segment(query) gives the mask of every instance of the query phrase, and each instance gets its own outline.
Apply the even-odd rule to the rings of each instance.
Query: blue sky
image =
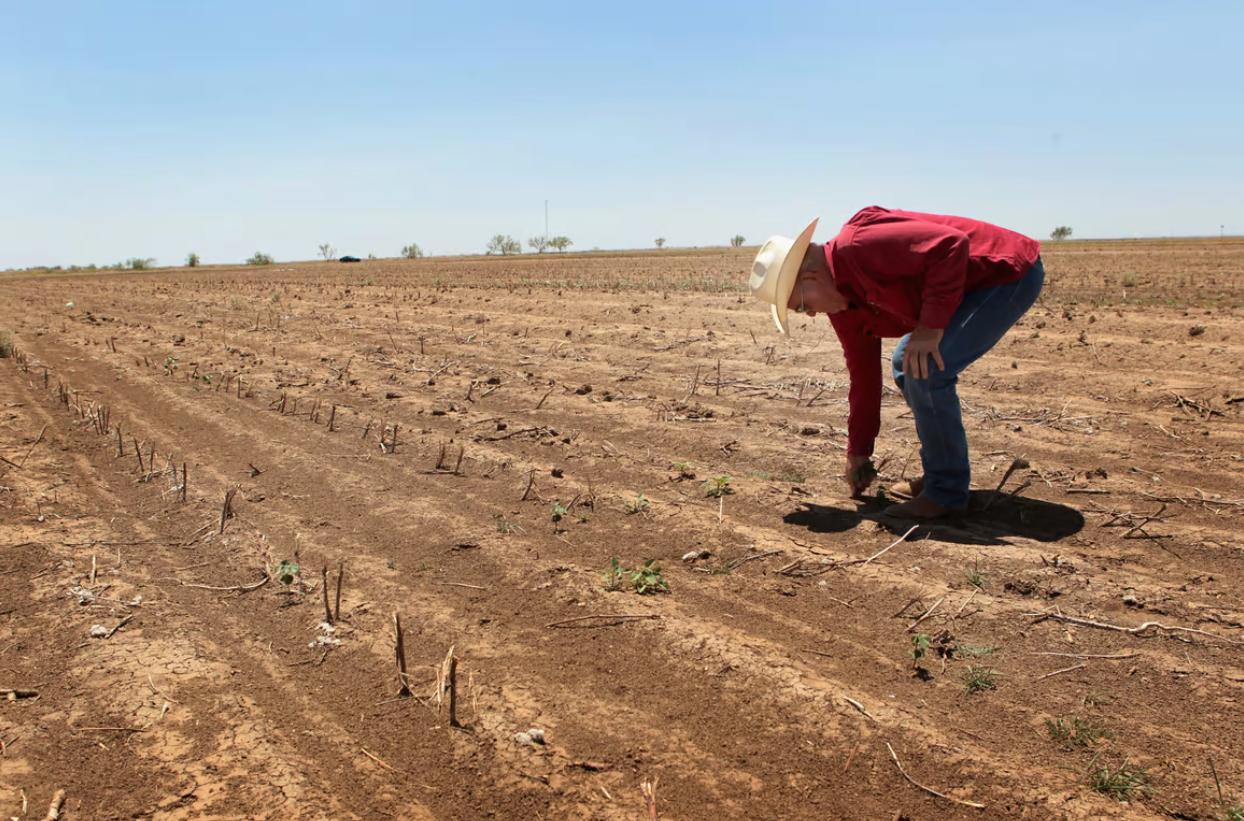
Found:
[[[478,253],[494,232],[525,239],[542,233],[547,198],[552,232],[571,236],[577,249],[647,247],[660,235],[672,245],[722,244],[736,232],[755,242],[772,233],[795,233],[811,215],[822,216],[821,237],[868,203],[976,216],[1042,237],[1064,222],[1086,237],[1244,233],[1243,3],[1145,2],[769,3],[696,2],[556,3],[228,2],[0,2],[0,182],[0,267],[111,262],[136,255],[175,265],[194,250],[207,262],[235,262],[260,249],[280,259],[310,259],[325,240],[345,254],[392,256],[412,240],[431,253]]]

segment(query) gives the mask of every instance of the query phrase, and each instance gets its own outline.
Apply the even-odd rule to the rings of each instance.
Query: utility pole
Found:
[[[548,200],[546,199],[544,204],[545,206],[545,224],[544,239],[547,241],[549,235],[548,220]]]

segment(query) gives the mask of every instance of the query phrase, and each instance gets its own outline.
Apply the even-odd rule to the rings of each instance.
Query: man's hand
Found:
[[[931,355],[940,370],[945,370],[945,365],[939,350],[939,346],[944,332],[940,329],[918,327],[911,334],[904,351],[903,364],[904,375],[908,378],[926,379],[933,373],[928,361]]]
[[[860,496],[871,484],[878,474],[869,456],[847,455],[847,468],[845,478],[851,490],[852,496]]]

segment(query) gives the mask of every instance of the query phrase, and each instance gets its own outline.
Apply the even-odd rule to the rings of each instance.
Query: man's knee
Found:
[[[934,365],[934,372],[924,379],[902,377],[899,381],[900,387],[908,403],[913,406],[928,406],[933,404],[939,395],[954,389],[958,377],[947,371],[938,371]]]

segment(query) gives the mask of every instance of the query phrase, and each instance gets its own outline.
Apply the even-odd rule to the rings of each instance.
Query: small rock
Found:
[[[576,395],[586,395],[591,393],[593,389],[590,384],[584,384],[575,390]]]
[[[539,728],[531,728],[526,731],[526,735],[535,743],[541,745],[545,745],[545,735],[543,730]]]
[[[70,591],[70,594],[76,597],[79,605],[86,605],[94,602],[96,597],[93,591],[77,586],[73,586]]]
[[[1122,596],[1122,600],[1125,605],[1131,607],[1140,607],[1141,603],[1134,593],[1127,593]]]
[[[535,743],[528,732],[516,732],[513,737],[514,741],[519,744],[525,746],[535,746]]]
[[[800,429],[800,435],[807,436],[814,436],[820,434],[820,428],[813,426],[805,426]]]
[[[181,334],[175,334],[172,339],[174,345],[179,345],[183,344],[185,340],[185,336]]]
[[[706,549],[699,549],[687,552],[682,557],[682,561],[689,562],[701,559],[705,559],[711,557],[711,552]]]
[[[89,634],[91,638],[106,638],[109,632],[108,628],[103,625],[96,624],[91,626]]]
[[[1189,336],[1194,337],[1200,336],[1204,334],[1206,330],[1206,327],[1202,325],[1193,325],[1189,330]]]
[[[551,475],[555,478],[563,478],[564,474],[563,469],[559,468],[552,468],[551,471]]]

